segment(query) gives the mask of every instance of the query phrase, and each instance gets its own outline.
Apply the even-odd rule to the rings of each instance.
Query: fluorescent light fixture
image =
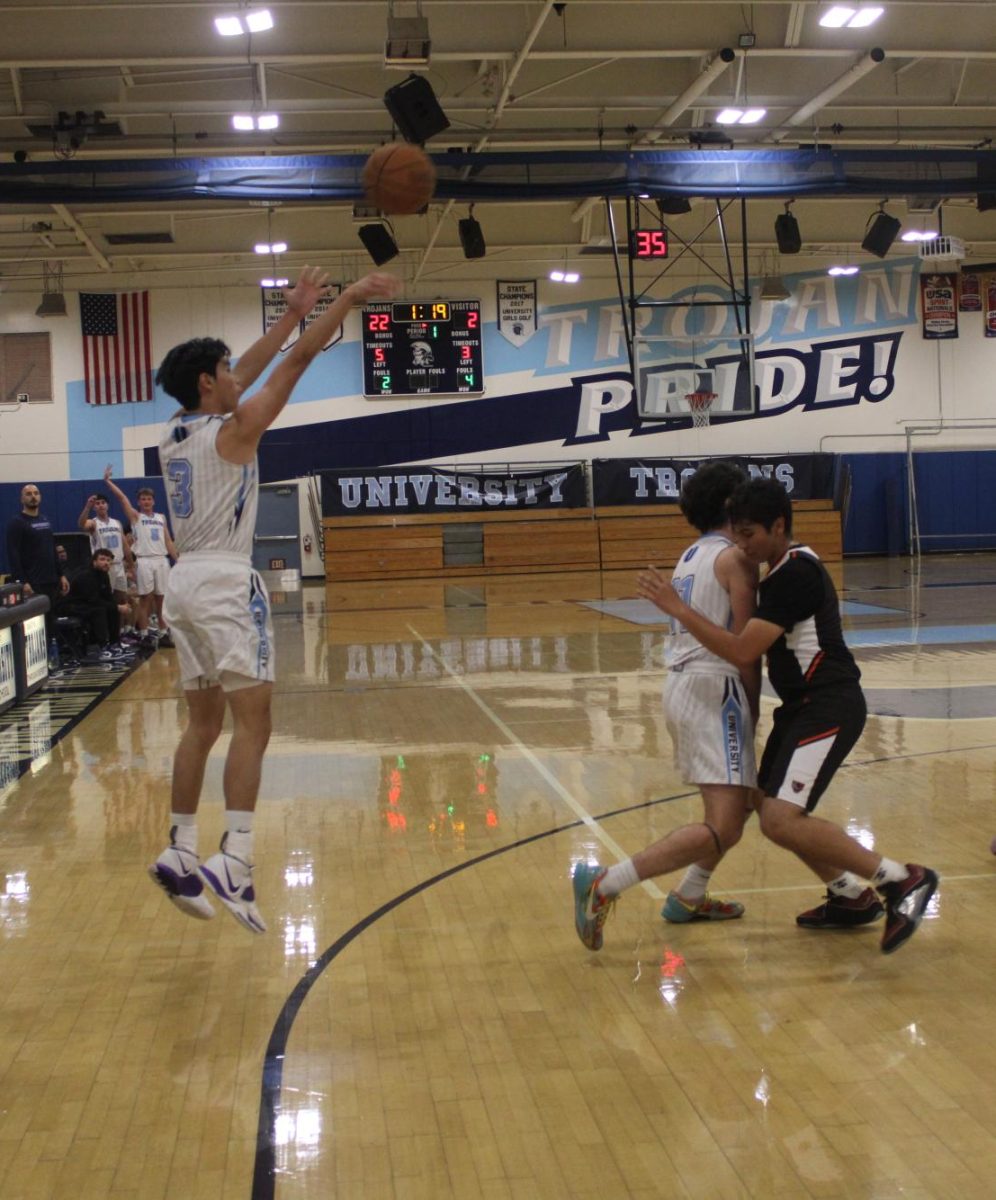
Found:
[[[274,21],[272,15],[268,9],[259,9],[257,10],[251,10],[246,14],[245,21],[248,31],[254,33],[266,31],[274,27]]]
[[[217,31],[220,35],[228,37],[237,36],[247,33],[256,33],[265,31],[274,27],[274,21],[272,15],[268,9],[249,10],[244,17],[237,15],[227,15],[216,17],[214,23]]]
[[[580,274],[576,272],[561,270],[551,270],[549,273],[549,279],[556,282],[571,283],[577,283],[580,279]]]
[[[254,246],[254,252],[258,254],[281,254],[286,252],[289,245],[285,242],[276,242],[274,243],[256,243]]]
[[[288,247],[288,243],[280,241],[282,242],[276,242],[271,245],[271,254],[281,254],[287,251]]]
[[[270,253],[271,251],[269,243],[256,243],[254,246],[254,252],[261,255]]]
[[[286,278],[264,278],[260,280],[260,286],[269,288],[278,287],[287,287],[290,281]]]
[[[884,8],[879,6],[870,6],[860,8],[855,15],[848,23],[847,28],[865,28],[869,26],[879,19],[884,14]]]
[[[833,5],[819,20],[819,24],[825,28],[866,28],[879,19],[884,13],[884,7],[878,6],[866,6],[858,7],[843,5]]]
[[[718,113],[716,119],[717,123],[725,125],[737,124],[746,125],[755,124],[762,120],[766,114],[766,108],[753,108],[743,109],[730,107],[722,110]]]
[[[901,235],[901,240],[905,242],[925,242],[937,238],[939,234],[935,231],[926,231],[908,230]]]
[[[828,269],[827,273],[832,276],[850,276],[859,273],[859,267],[850,265],[844,266],[833,266]]]
[[[275,113],[264,113],[259,115],[247,114],[235,114],[232,118],[232,127],[239,131],[248,131],[259,130],[264,131],[278,128],[280,122],[279,115]]]

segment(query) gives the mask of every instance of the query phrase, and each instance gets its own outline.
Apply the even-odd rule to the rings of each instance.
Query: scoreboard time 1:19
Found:
[[[483,394],[484,390],[480,300],[418,302],[381,302],[365,306],[362,313],[363,396],[380,398],[429,395]]]

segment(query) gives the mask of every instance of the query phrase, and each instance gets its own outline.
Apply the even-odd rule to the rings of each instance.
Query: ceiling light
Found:
[[[851,265],[833,266],[828,269],[827,273],[832,276],[850,276],[859,273],[859,267]]]
[[[274,21],[272,15],[268,9],[255,9],[247,12],[244,17],[237,15],[227,15],[216,17],[214,21],[217,32],[222,36],[230,37],[250,33],[262,32],[274,28]]]
[[[264,278],[260,280],[260,286],[269,288],[278,287],[287,287],[289,283],[288,278]]]
[[[246,14],[245,23],[249,32],[254,33],[262,32],[274,28],[274,21],[272,15],[268,9],[260,9],[258,10],[251,10]]]
[[[939,236],[936,231],[925,231],[909,230],[901,234],[901,240],[905,242],[922,242],[931,240]]]
[[[577,272],[556,269],[549,272],[549,279],[555,282],[571,283],[571,284],[579,282],[581,275]]]
[[[880,6],[868,6],[858,7],[842,5],[833,5],[819,20],[819,24],[825,28],[867,28],[883,15],[885,9]]]
[[[275,113],[265,113],[257,115],[247,114],[235,114],[232,118],[232,125],[235,130],[242,131],[248,131],[259,130],[264,131],[278,128],[280,121],[279,115]]]
[[[766,114],[766,108],[754,108],[742,109],[729,106],[718,113],[716,119],[717,123],[725,125],[736,124],[746,125],[755,124],[762,120]]]
[[[281,254],[286,252],[289,245],[285,242],[263,243],[261,242],[254,245],[254,252],[258,254]]]
[[[254,246],[254,252],[258,254],[268,254],[271,252],[269,243],[256,243]]]
[[[764,276],[760,293],[760,300],[765,301],[780,302],[791,298],[791,293],[780,275]]]

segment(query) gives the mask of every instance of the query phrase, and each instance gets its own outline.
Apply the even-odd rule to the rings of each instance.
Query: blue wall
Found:
[[[102,492],[108,495],[110,502],[110,515],[128,525],[119,503],[104,485],[102,480],[47,482],[26,478],[23,482],[0,484],[0,523],[5,531],[8,519],[21,511],[20,494],[23,484],[30,482],[37,483],[42,493],[41,512],[51,520],[56,532],[78,532],[78,520],[84,503],[91,494]],[[114,480],[135,505],[135,494],[140,486],[148,486],[155,492],[157,511],[166,512],[166,501],[162,478],[157,477]],[[5,532],[0,544],[0,572],[8,572]]]

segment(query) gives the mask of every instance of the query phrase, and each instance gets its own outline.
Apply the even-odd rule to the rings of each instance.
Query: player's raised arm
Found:
[[[327,272],[317,267],[304,266],[293,289],[285,289],[284,294],[288,310],[268,331],[240,356],[232,371],[243,391],[250,387],[274,358],[283,344],[302,320],[312,312],[321,297],[325,294],[328,277]]]
[[[223,458],[236,463],[247,461],[254,455],[262,434],[282,411],[295,384],[353,307],[375,298],[390,298],[398,292],[399,280],[388,274],[375,272],[367,275],[345,289],[302,335],[275,368],[259,391],[237,407],[233,417],[218,434],[217,447]]]
[[[105,469],[103,480],[120,502],[130,524],[135,524],[138,520],[140,515],[127,496],[116,484],[112,478],[112,466],[108,465]]]
[[[81,531],[90,532],[94,529],[94,522],[91,516],[92,509],[96,498],[92,493],[86,500],[78,520],[78,527]]]

